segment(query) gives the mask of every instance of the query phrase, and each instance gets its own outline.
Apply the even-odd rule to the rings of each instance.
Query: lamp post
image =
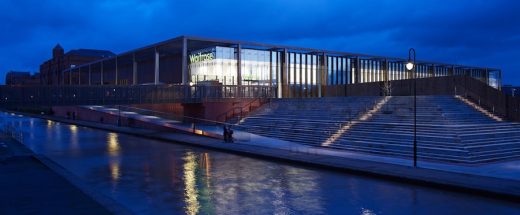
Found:
[[[414,106],[414,124],[413,131],[414,135],[413,142],[413,167],[417,167],[417,138],[416,131],[417,125],[416,121],[417,111],[416,88],[416,75],[415,71],[416,57],[415,49],[411,48],[409,50],[408,62],[406,65],[407,70],[413,73],[413,86]],[[412,58],[413,55],[413,60]]]
[[[118,117],[117,124],[120,128],[121,124],[121,107],[119,104],[118,109]]]

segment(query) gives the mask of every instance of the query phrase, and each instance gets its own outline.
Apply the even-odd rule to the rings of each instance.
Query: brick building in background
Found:
[[[6,85],[14,86],[29,85],[39,85],[40,83],[40,77],[39,73],[31,74],[30,72],[18,71],[9,71],[6,75],[5,77],[5,81]]]
[[[98,60],[103,58],[112,57],[116,55],[110,51],[104,50],[85,49],[81,49],[71,50],[65,53],[63,48],[58,44],[52,49],[52,58],[46,61],[40,65],[40,83],[43,85],[63,85],[60,81],[62,78],[64,70],[83,64]]]

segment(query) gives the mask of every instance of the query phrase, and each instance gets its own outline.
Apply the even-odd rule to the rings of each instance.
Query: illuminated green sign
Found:
[[[204,53],[198,52],[200,53],[190,55],[189,57],[190,59],[190,63],[195,63],[200,62],[213,60],[214,58],[214,56],[212,52],[208,53]]]

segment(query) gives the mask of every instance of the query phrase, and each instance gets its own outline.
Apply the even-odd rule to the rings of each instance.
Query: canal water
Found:
[[[462,193],[453,192],[328,170],[253,158],[195,147],[153,140],[72,125],[2,113],[0,117],[2,126],[9,124],[23,131],[24,144],[37,153],[44,155],[63,167],[99,192],[113,199],[133,212],[140,214],[520,214],[520,206],[516,203]]]

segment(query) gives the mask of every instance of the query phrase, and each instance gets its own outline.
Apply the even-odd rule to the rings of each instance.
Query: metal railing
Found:
[[[264,104],[270,101],[269,98],[261,97],[253,100],[249,102],[248,103],[238,107],[233,107],[221,114],[216,117],[216,121],[226,122],[230,119],[238,116],[240,121],[240,119],[241,119],[247,114],[255,110],[260,107]]]
[[[114,108],[118,109],[119,117],[118,122],[119,126],[133,127],[129,124],[125,124],[120,121],[122,117],[126,117],[131,118],[128,116],[122,116],[121,114],[127,112],[133,112],[138,114],[142,116],[151,116],[159,118],[163,120],[170,120],[175,121],[172,123],[180,123],[181,126],[177,128],[185,127],[184,128],[185,131],[199,135],[221,138],[224,125],[234,129],[241,126],[225,122],[221,122],[209,119],[181,115],[158,111],[140,108],[133,107],[129,106],[118,105],[113,107]],[[251,138],[249,134],[240,133],[242,134],[235,134],[233,137],[234,140],[240,141],[249,142]],[[189,124],[189,127],[185,126]]]
[[[488,111],[496,115],[504,118],[511,121],[520,121],[520,113],[518,110],[520,106],[520,99],[505,94],[501,91],[490,86],[478,80],[468,76],[460,76],[455,82],[454,90],[454,94],[461,96],[472,101]]]
[[[275,91],[273,87],[265,86],[210,86],[196,85],[192,86],[184,85],[138,85],[136,86],[0,86],[0,106],[39,106],[74,105],[103,105],[126,104],[161,103],[171,103],[175,102],[194,103],[210,100],[219,100],[229,98],[246,98],[273,97]]]

